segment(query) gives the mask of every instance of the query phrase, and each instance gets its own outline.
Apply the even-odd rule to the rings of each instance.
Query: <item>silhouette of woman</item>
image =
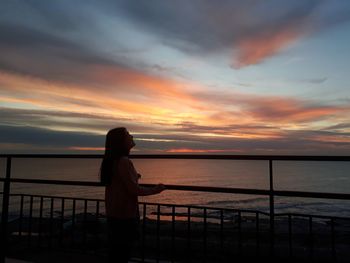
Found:
[[[132,134],[131,136],[125,127],[112,129],[107,133],[105,147],[105,152],[100,170],[100,181],[106,186],[105,191],[105,204],[108,227],[108,258],[109,262],[128,262],[132,246],[138,237],[139,214],[138,203],[138,196],[143,196],[157,194],[166,189],[162,183],[152,188],[146,188],[138,185],[138,180],[141,176],[135,169],[132,162],[128,157],[131,149],[135,146]]]

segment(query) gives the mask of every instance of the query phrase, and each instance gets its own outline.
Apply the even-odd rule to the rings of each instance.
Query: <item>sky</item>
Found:
[[[110,128],[125,126],[134,137],[136,144],[133,153],[276,154],[307,155],[350,155],[350,2],[346,0],[287,0],[217,0],[179,0],[175,1],[159,0],[1,0],[0,5],[0,153],[103,153],[105,135]]]

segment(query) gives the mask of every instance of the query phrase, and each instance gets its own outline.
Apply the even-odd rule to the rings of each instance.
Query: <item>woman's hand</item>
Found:
[[[155,186],[154,189],[156,193],[160,193],[166,189],[166,186],[163,184],[159,184]]]

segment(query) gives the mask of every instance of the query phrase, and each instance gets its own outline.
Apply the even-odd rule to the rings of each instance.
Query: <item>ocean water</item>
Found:
[[[139,183],[156,183],[184,185],[265,189],[269,189],[269,178],[268,161],[205,160],[139,159],[133,159],[136,169],[143,175]],[[343,193],[350,193],[350,162],[283,161],[274,161],[274,190],[286,190]],[[100,163],[100,159],[13,159],[11,178],[25,178],[82,181],[98,181],[98,174]],[[250,209],[264,211],[269,211],[269,196],[212,193],[183,191],[172,191],[168,190],[158,195],[138,198],[142,201],[174,204],[203,205],[216,207]],[[350,201],[304,198],[289,198],[275,197],[275,206],[276,212],[290,212],[350,217]],[[11,184],[11,193],[20,193],[100,199],[104,199],[104,187],[68,186],[28,184],[15,183]],[[6,164],[5,159],[0,159],[0,176],[4,177]]]

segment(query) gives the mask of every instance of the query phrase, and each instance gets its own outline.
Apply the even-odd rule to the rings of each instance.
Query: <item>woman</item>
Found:
[[[143,196],[157,194],[166,189],[162,183],[152,188],[146,188],[138,185],[138,180],[141,176],[136,171],[131,161],[128,157],[131,149],[135,146],[132,134],[131,136],[125,127],[112,129],[107,133],[105,147],[105,152],[100,171],[100,178],[102,183],[106,185],[105,194],[105,201],[109,235],[109,262],[128,262],[130,255],[130,251],[134,242],[138,236],[138,225],[139,219],[138,200],[138,196]]]

